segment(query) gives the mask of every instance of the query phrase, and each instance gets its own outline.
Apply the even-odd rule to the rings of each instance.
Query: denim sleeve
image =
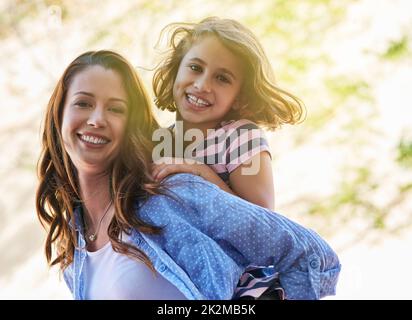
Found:
[[[63,275],[63,277],[67,286],[72,294],[73,296],[73,270],[72,265],[70,265],[64,270]]]
[[[281,284],[285,291],[287,299],[319,299],[328,295],[334,295],[341,266],[337,255],[327,243],[317,233],[294,222],[282,215],[253,204],[223,191],[216,186],[196,176],[185,174],[177,174],[168,179],[168,184],[173,185],[171,189],[184,205],[191,208],[180,212],[185,215],[185,219],[217,241],[221,246],[231,252],[232,258],[238,256],[241,264],[251,264],[263,266],[273,265],[279,274]]]

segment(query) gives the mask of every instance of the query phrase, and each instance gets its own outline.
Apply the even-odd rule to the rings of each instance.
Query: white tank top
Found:
[[[154,274],[143,262],[139,262],[114,251],[110,241],[104,247],[94,252],[87,251],[87,257],[85,261],[85,295],[86,299],[113,300],[183,300],[187,298],[171,283],[158,273]]]

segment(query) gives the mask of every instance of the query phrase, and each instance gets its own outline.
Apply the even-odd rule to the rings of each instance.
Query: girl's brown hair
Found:
[[[49,265],[59,264],[62,271],[73,261],[74,250],[78,246],[76,232],[74,209],[82,203],[80,195],[76,169],[63,146],[61,130],[63,109],[68,87],[75,76],[82,71],[91,66],[98,65],[116,72],[121,76],[128,100],[128,116],[125,135],[119,156],[112,165],[110,176],[110,191],[114,198],[115,214],[108,231],[114,250],[144,262],[154,271],[153,267],[147,256],[140,250],[121,241],[119,237],[121,232],[129,233],[131,228],[147,233],[159,233],[162,229],[147,224],[138,218],[135,213],[136,199],[145,199],[150,194],[163,193],[163,188],[153,182],[149,173],[149,165],[151,161],[151,153],[153,146],[151,140],[153,131],[159,127],[153,115],[147,94],[141,80],[131,65],[120,55],[111,51],[91,51],[83,54],[76,58],[67,68],[58,82],[50,99],[47,107],[42,135],[42,150],[38,165],[39,184],[36,195],[36,209],[39,220],[48,232],[45,245],[45,253]]]
[[[269,61],[263,49],[258,40],[251,31],[235,20],[210,17],[198,23],[173,23],[168,25],[163,29],[160,38],[166,31],[171,34],[168,44],[170,48],[166,53],[165,58],[156,69],[152,83],[156,98],[155,102],[158,108],[173,111],[177,111],[173,97],[173,85],[182,59],[194,44],[204,37],[209,36],[214,36],[225,46],[241,59],[242,63],[245,67],[245,81],[241,90],[240,100],[243,106],[239,109],[231,112],[226,116],[227,120],[248,119],[268,129],[275,129],[284,124],[293,124],[301,120],[304,110],[304,105],[298,98],[275,85],[274,75]]]

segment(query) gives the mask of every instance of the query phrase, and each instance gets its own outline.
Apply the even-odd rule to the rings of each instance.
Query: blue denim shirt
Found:
[[[162,235],[147,235],[134,230],[131,235],[132,243],[147,254],[157,271],[173,284],[189,299],[231,299],[239,279],[248,265],[273,266],[279,278],[287,299],[319,299],[328,295],[334,295],[339,273],[341,267],[337,256],[327,243],[312,230],[305,228],[283,216],[229,194],[199,177],[188,174],[178,174],[166,179],[174,198],[162,195],[151,196],[144,204],[136,206],[136,213],[143,220],[153,225],[163,226]],[[84,263],[86,258],[85,243],[81,228],[77,228],[79,248],[75,250],[74,261],[64,270],[64,278],[75,299],[84,299],[85,287]],[[79,227],[81,220],[79,210],[76,210],[76,222]]]

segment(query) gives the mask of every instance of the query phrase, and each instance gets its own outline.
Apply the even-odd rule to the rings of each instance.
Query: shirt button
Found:
[[[319,268],[319,264],[320,265],[318,260],[312,260],[310,263],[310,267],[314,269],[315,269]]]
[[[167,269],[166,265],[162,264],[159,268],[159,272],[161,272],[161,273],[165,271]]]

